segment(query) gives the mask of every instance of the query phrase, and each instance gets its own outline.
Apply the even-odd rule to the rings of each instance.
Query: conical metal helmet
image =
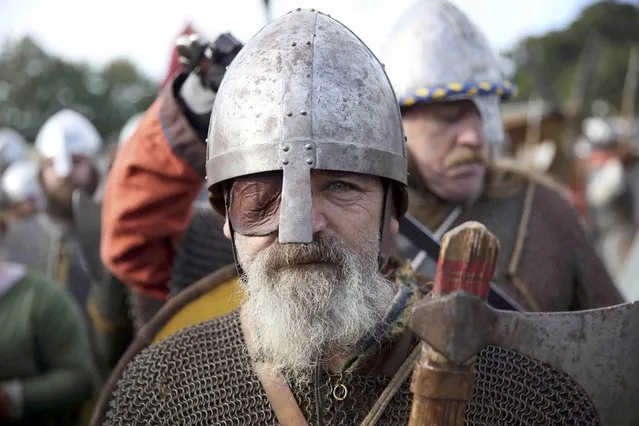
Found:
[[[505,81],[498,58],[485,36],[475,24],[448,0],[419,0],[406,11],[395,25],[382,48],[380,55],[393,84],[401,107],[408,107],[415,104],[470,99],[475,103],[482,117],[487,143],[503,143],[505,138],[499,108],[500,98],[513,95],[516,89],[511,82]]]
[[[65,177],[71,172],[72,162],[72,155],[85,155],[92,158],[98,154],[102,144],[101,138],[97,130],[86,117],[70,109],[62,109],[48,119],[41,128],[36,138],[35,145],[40,156],[45,159],[52,159],[55,170],[58,176]]]
[[[280,243],[312,242],[311,169],[354,172],[382,177],[395,183],[399,216],[405,212],[405,188],[407,171],[401,115],[391,84],[380,62],[363,42],[345,26],[328,16],[313,10],[298,9],[270,23],[251,39],[231,64],[217,93],[208,134],[207,180],[216,210],[224,213],[224,182],[239,177],[262,172],[283,171],[278,233]]]
[[[26,201],[30,199],[36,202],[39,207],[43,206],[45,202],[45,197],[39,182],[38,173],[39,175],[39,168],[37,162],[26,160],[19,160],[10,165],[2,176],[0,186],[9,203],[18,203]]]
[[[14,162],[28,159],[28,145],[26,140],[20,133],[13,129],[9,128],[2,128],[0,131],[0,170],[3,170]]]

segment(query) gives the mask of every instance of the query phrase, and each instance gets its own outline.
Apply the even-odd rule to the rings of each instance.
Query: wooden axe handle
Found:
[[[408,426],[436,425],[441,426],[459,426],[463,425],[467,403],[472,397],[474,378],[473,372],[474,362],[456,366],[422,340],[422,349],[420,357],[414,368],[411,387],[413,394],[413,402]],[[488,294],[490,282],[493,277],[499,250],[499,244],[496,238],[482,225],[476,222],[467,222],[447,232],[442,239],[441,250],[432,297],[437,298],[458,291],[468,292],[485,300]],[[427,317],[420,320],[426,327]],[[455,330],[446,331],[454,334]]]

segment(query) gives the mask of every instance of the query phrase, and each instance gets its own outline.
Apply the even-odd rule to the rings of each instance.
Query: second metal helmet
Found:
[[[40,156],[45,159],[52,159],[55,171],[60,178],[66,176],[71,172],[72,162],[72,155],[78,154],[93,158],[100,150],[102,143],[101,138],[97,130],[86,117],[70,109],[64,109],[51,116],[44,124],[36,137],[35,146]]]
[[[23,202],[31,199],[41,208],[45,203],[45,197],[39,181],[39,168],[37,163],[33,161],[22,160],[15,162],[9,166],[3,175],[0,184],[1,189],[10,204]]]
[[[207,179],[215,208],[224,214],[224,182],[243,176],[264,172],[283,171],[278,234],[281,243],[307,243],[312,241],[311,170],[346,171],[378,176],[394,183],[398,215],[404,214],[406,207],[405,187],[407,171],[402,122],[395,95],[382,65],[365,44],[346,27],[328,16],[315,11],[297,9],[269,24],[251,39],[231,64],[217,94],[209,126],[207,164]]]
[[[488,143],[503,143],[505,138],[499,107],[500,98],[513,95],[515,90],[511,82],[504,80],[499,60],[485,36],[475,24],[448,0],[419,0],[403,14],[392,30],[382,49],[381,57],[395,89],[401,107],[409,107],[415,104],[471,99],[479,109],[484,125],[484,132]]]
[[[0,171],[4,170],[8,166],[17,161],[28,159],[28,145],[26,140],[20,133],[13,129],[9,128],[2,128],[0,131]]]

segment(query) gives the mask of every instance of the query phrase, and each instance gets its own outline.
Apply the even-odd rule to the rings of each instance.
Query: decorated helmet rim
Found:
[[[399,103],[401,107],[407,107],[419,103],[464,99],[481,96],[497,95],[503,98],[510,98],[516,95],[517,91],[517,86],[510,81],[506,81],[500,82],[489,82],[485,81],[462,83],[452,82],[421,87],[399,98]]]

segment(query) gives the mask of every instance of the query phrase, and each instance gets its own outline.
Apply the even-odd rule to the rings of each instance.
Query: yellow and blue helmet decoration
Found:
[[[516,95],[516,86],[504,77],[500,61],[483,32],[449,0],[417,0],[398,20],[382,47],[380,56],[395,91],[400,108],[407,108],[416,104],[453,101],[469,99],[476,105],[482,118],[484,133],[488,143],[501,144],[505,143],[505,134],[501,119],[500,100]]]
[[[517,95],[517,87],[511,81],[496,82],[498,83],[482,81],[483,82],[457,83],[453,82],[444,84],[422,87],[415,90],[411,93],[404,95],[399,98],[400,108],[409,107],[419,103],[430,103],[434,102],[467,99],[478,96],[496,95],[503,99],[508,99]]]

